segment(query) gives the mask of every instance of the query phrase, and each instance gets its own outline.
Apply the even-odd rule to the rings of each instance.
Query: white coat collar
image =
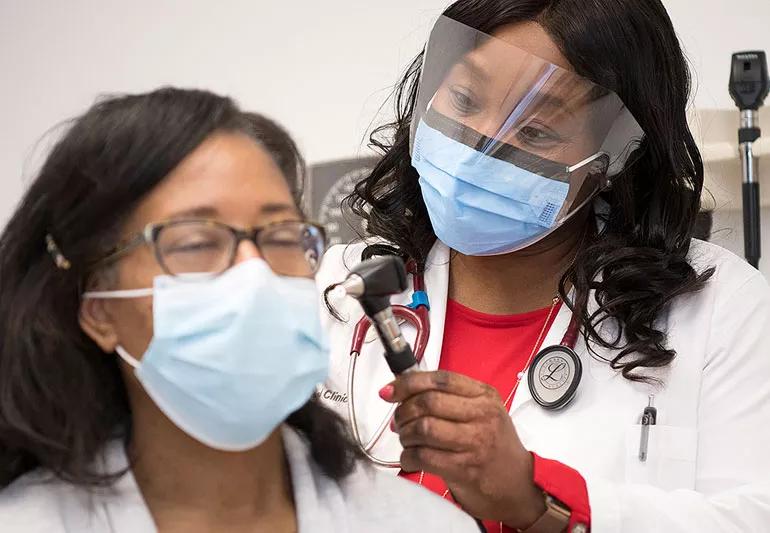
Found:
[[[291,475],[299,531],[348,531],[344,496],[337,482],[323,475],[311,457],[308,443],[293,429],[285,425],[281,429],[284,448]],[[158,531],[128,463],[123,440],[112,442],[106,446],[98,465],[98,470],[103,473],[127,472],[110,487],[96,490],[89,505],[104,520],[99,522],[108,526],[110,533],[148,533]]]
[[[438,370],[442,348],[448,296],[450,249],[438,239],[429,254],[426,262],[425,277],[425,285],[429,298],[430,305],[429,318],[431,330],[425,352],[423,367],[427,370]]]

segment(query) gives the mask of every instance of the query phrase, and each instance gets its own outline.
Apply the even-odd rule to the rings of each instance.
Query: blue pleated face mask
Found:
[[[466,255],[493,255],[509,253],[522,247],[550,231],[566,200],[569,189],[569,183],[543,177],[511,163],[480,152],[444,134],[421,120],[414,138],[412,164],[419,173],[422,194],[436,236],[449,247]]]
[[[108,298],[153,295],[154,337],[140,362],[119,346],[117,350],[120,356],[135,368],[135,375],[149,396],[173,423],[192,437],[212,448],[228,451],[243,451],[259,445],[293,412],[305,404],[328,373],[328,350],[322,339],[317,293],[313,279],[276,276],[261,258],[238,264],[216,278],[199,281],[182,280],[169,276],[157,276],[152,290],[85,293],[85,297]]]

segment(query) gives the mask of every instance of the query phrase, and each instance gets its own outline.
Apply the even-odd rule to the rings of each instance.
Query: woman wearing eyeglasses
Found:
[[[54,148],[0,238],[0,528],[4,532],[111,532],[398,531],[418,517],[430,531],[475,531],[474,521],[437,497],[359,467],[340,420],[312,397],[316,387],[326,376],[329,356],[320,337],[313,277],[325,246],[322,229],[304,220],[295,199],[303,163],[289,135],[265,117],[240,112],[230,100],[207,92],[163,89],[151,93],[103,100],[77,119]]]

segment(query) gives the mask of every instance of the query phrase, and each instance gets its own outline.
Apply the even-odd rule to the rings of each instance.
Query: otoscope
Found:
[[[385,358],[393,374],[397,375],[417,369],[417,362],[410,345],[404,338],[397,320],[393,313],[390,302],[390,296],[405,291],[407,287],[407,273],[403,262],[398,256],[388,255],[373,258],[359,263],[334,291],[348,295],[358,300],[367,316],[373,324],[385,348]]]
[[[764,51],[750,51],[733,54],[729,88],[730,94],[741,112],[741,123],[739,131],[739,140],[743,177],[743,204],[745,257],[750,264],[757,269],[760,257],[760,198],[757,165],[757,160],[753,153],[753,144],[761,135],[758,120],[758,110],[763,104],[770,86],[766,56]]]

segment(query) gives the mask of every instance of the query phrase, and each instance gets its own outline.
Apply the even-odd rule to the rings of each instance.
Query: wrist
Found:
[[[534,483],[534,460],[532,454],[527,453],[525,483],[518,489],[515,503],[513,506],[513,512],[508,520],[502,520],[505,525],[516,530],[525,530],[537,521],[546,511],[545,499],[543,490]]]

